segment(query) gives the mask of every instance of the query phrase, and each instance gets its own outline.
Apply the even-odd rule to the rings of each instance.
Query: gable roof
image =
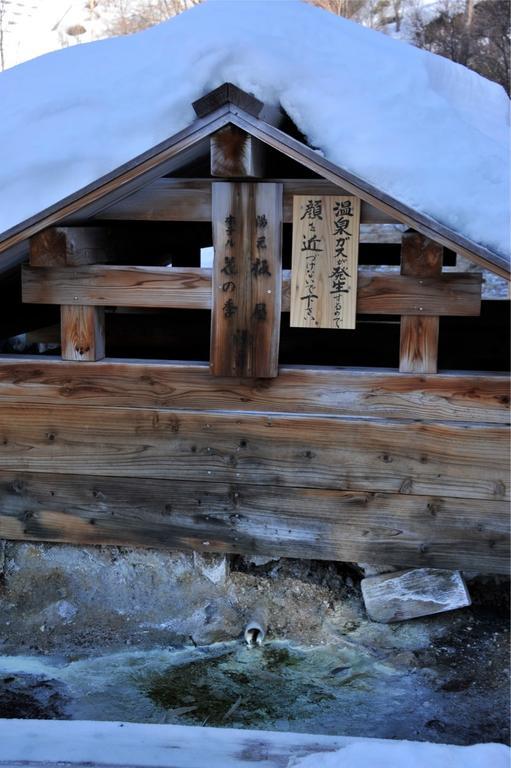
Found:
[[[0,235],[0,260],[4,257],[10,264],[23,259],[26,255],[21,247],[28,238],[42,229],[79,214],[80,220],[94,215],[157,179],[172,172],[176,166],[193,159],[199,154],[210,136],[225,125],[233,124],[327,179],[427,236],[466,256],[482,266],[504,276],[509,276],[509,263],[502,257],[452,231],[430,218],[411,209],[352,174],[336,166],[300,142],[269,123],[260,119],[228,100],[224,105],[194,122],[186,129],[84,188],[42,211]]]
[[[172,170],[204,145],[209,135],[230,122],[391,215],[500,274],[509,273],[505,190],[507,179],[502,123],[502,89],[463,68],[301,3],[249,2],[231,4],[216,0],[139,35],[53,54],[0,75],[0,97],[7,93],[6,125],[16,134],[10,88],[21,81],[29,94],[46,74],[51,76],[48,90],[23,117],[32,119],[37,105],[40,119],[22,129],[34,138],[39,130],[47,138],[46,122],[57,134],[57,146],[27,147],[28,158],[11,159],[16,137],[0,150],[5,156],[0,172],[4,193],[0,192],[0,220],[13,224],[0,237],[1,260],[21,258],[20,245],[27,236],[76,212],[89,215]],[[162,101],[160,81],[143,98],[146,115],[136,109],[127,123],[123,93],[120,115],[115,111],[117,95],[110,90],[108,100],[87,80],[82,92],[84,65],[103,77],[111,88],[114,77],[128,80],[134,69],[125,70],[127,52],[144,53],[145,80],[138,77],[138,85],[149,83],[148,74],[156,76],[164,63],[155,53],[148,65],[147,54],[154,48],[159,53],[171,41],[176,48],[171,63],[184,56],[186,65],[217,61],[221,42],[224,60],[218,64],[219,72],[233,71],[239,84],[251,78],[256,96],[268,96],[270,104],[282,103],[300,128],[324,151],[316,151],[230,101],[212,113],[190,123],[191,101],[204,93],[204,72],[169,78],[179,92]],[[423,123],[444,117],[440,128],[459,132],[442,144],[437,129],[421,131],[417,116],[408,124],[402,108],[397,112],[404,125],[394,144],[377,147],[376,142],[397,127],[388,93],[379,103],[374,88],[382,86],[381,77],[365,66],[362,81],[355,75],[368,55],[372,66],[384,67],[394,98],[400,69],[408,65],[405,84],[419,90],[419,98],[399,93],[407,111],[425,102],[419,120]],[[78,102],[96,97],[97,102],[85,110],[77,107],[76,135],[69,139],[69,85],[58,83],[66,64],[74,69],[73,94]],[[148,135],[160,132],[163,114],[171,126],[189,122],[188,127],[139,154],[129,148],[147,145]],[[105,142],[112,155],[130,160],[107,173],[102,135],[91,137],[92,128],[98,131],[102,121],[109,129]],[[437,163],[422,154],[428,142],[436,142]],[[322,33],[319,58],[306,41]],[[307,82],[300,82],[311,65],[326,67],[324,75],[313,70]],[[392,118],[383,132],[375,130],[373,119],[379,115],[381,122]],[[342,44],[349,57],[339,66],[338,47]],[[119,53],[106,68],[106,51]],[[375,171],[361,156],[361,148],[373,160]],[[355,93],[360,84],[371,86],[368,93]],[[64,117],[52,113],[60,103]],[[270,23],[288,24],[284,31]],[[290,78],[299,82],[294,91]],[[401,155],[398,144],[407,145]],[[455,144],[460,150],[451,156]],[[80,180],[94,180],[85,186]]]

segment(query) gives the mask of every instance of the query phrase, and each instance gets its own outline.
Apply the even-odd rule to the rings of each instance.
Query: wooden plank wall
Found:
[[[70,364],[62,360],[0,360],[0,538],[99,543],[124,543],[192,549],[452,567],[504,573],[508,565],[508,396],[505,376],[449,375],[431,377],[388,372],[285,369],[276,380],[240,380],[209,377],[207,366],[112,362]]]

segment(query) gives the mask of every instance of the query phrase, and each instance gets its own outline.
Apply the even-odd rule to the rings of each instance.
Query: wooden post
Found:
[[[399,368],[400,372],[424,373],[437,373],[437,366],[439,327],[439,317],[419,315],[401,316],[400,341],[400,361]],[[435,242],[412,230],[403,233],[401,252],[401,274],[418,278],[438,277],[442,270],[443,247]],[[420,303],[418,307],[419,313],[422,309]]]
[[[263,177],[264,165],[264,145],[256,139],[234,125],[227,125],[212,136],[210,141],[211,157],[211,176],[231,178],[236,177]]]
[[[105,227],[50,227],[38,233],[30,238],[30,266],[77,266],[113,262],[116,258],[115,237],[112,229]]]
[[[212,193],[214,260],[212,279],[212,319],[210,368],[213,376],[270,377],[278,376],[278,368],[282,283],[281,240],[282,220],[282,185],[271,183],[258,184],[242,183],[214,183]]]
[[[63,360],[84,361],[94,361],[104,358],[105,354],[104,329],[104,309],[100,307],[77,305],[61,305],[61,352]]]

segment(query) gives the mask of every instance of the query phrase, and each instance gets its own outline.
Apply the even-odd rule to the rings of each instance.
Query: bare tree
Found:
[[[509,0],[443,0],[438,15],[431,19],[426,19],[421,9],[417,6],[411,19],[411,42],[421,47],[460,63],[501,84],[510,93],[510,69],[511,53],[510,49],[511,31],[510,16],[511,4]]]
[[[180,13],[201,2],[200,0],[106,0],[104,4],[112,16],[112,20],[107,29],[108,33],[114,35],[130,34],[154,25]]]
[[[366,0],[308,0],[314,5],[323,8],[339,16],[342,16],[348,18],[355,18],[365,4]]]

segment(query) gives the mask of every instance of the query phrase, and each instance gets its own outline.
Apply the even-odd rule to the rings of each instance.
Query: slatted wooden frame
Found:
[[[65,360],[0,359],[0,535],[15,539],[161,546],[220,552],[255,552],[280,556],[369,561],[505,572],[508,566],[508,468],[509,400],[506,376],[483,374],[424,375],[436,369],[436,327],[442,314],[477,315],[480,309],[480,276],[441,274],[438,247],[423,238],[433,234],[428,222],[416,219],[422,234],[405,234],[400,276],[360,270],[357,311],[402,316],[401,371],[281,368],[276,379],[210,377],[206,365],[101,360],[101,313],[106,305],[211,309],[212,272],[206,270],[108,265],[103,254],[77,235],[72,248],[64,246],[57,261],[34,240],[31,263],[23,272],[23,299],[28,302],[60,304],[75,337]],[[150,188],[111,201],[111,208],[99,212],[98,219],[119,218],[204,221],[211,220],[211,182],[154,180],[154,169]],[[251,114],[216,101],[217,116],[202,115],[196,131],[203,138],[229,123],[297,159],[305,157],[308,168],[324,174],[328,180],[284,181],[284,221],[289,221],[292,194],[340,185],[340,177],[330,166],[259,119],[257,110]],[[362,221],[407,220],[410,216],[363,188]],[[282,275],[282,311],[289,311],[289,274]],[[344,190],[358,194],[352,178],[344,173]],[[181,204],[170,209],[164,195],[170,192]],[[439,233],[440,244],[453,246],[449,234]],[[161,152],[170,159],[173,149],[164,147]],[[188,136],[177,141],[189,147]],[[148,193],[155,204],[147,208]]]

